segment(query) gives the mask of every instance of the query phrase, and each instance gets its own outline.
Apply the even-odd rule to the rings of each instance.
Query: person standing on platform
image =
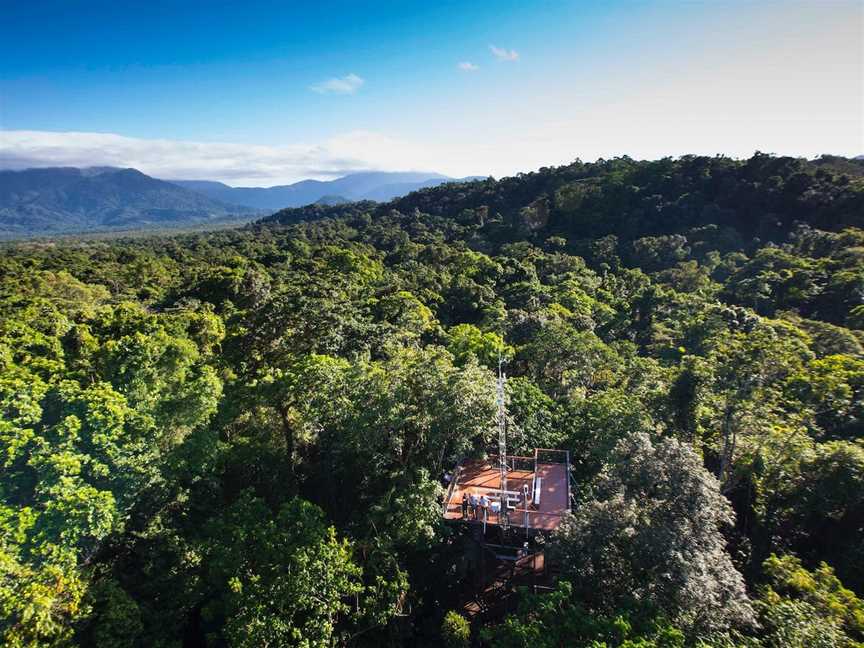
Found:
[[[468,517],[468,498],[467,493],[463,493],[461,501],[461,505],[462,519],[467,521]]]
[[[478,517],[478,510],[479,504],[477,496],[472,492],[469,497],[469,505],[471,516],[475,521]]]

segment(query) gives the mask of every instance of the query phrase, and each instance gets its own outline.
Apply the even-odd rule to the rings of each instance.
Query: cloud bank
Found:
[[[479,70],[479,66],[471,62],[464,61],[458,63],[457,66],[460,70],[471,72]]]
[[[519,59],[519,53],[512,49],[500,48],[490,44],[489,49],[496,58],[501,61],[515,61]]]
[[[338,136],[318,144],[296,144],[281,146],[136,138],[107,133],[30,131],[0,131],[0,169],[18,169],[35,167],[71,166],[78,167],[101,166],[132,167],[157,178],[218,180],[234,186],[270,186],[309,178],[328,179],[359,171],[376,170],[437,170],[440,159],[431,159],[428,148],[392,138],[375,132],[357,131]]]
[[[352,73],[345,76],[333,78],[312,85],[310,89],[315,92],[321,94],[353,94],[365,83],[364,79]]]

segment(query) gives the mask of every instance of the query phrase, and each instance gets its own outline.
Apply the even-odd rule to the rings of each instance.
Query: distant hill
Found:
[[[0,238],[34,234],[72,233],[102,230],[184,226],[254,215],[256,211],[222,203],[198,192],[150,177],[134,169],[100,168],[46,168],[15,171],[0,171]]]
[[[453,180],[440,174],[419,172],[368,172],[353,174],[330,181],[306,180],[289,185],[264,188],[235,188],[220,182],[199,180],[171,181],[156,179],[132,168],[94,167],[86,168],[56,167],[0,172],[0,238],[12,238],[20,236],[186,227],[245,220],[282,208],[315,205],[327,207],[369,201],[385,202],[419,189],[434,187]]]
[[[385,202],[417,190],[457,180],[437,173],[425,172],[363,172],[348,175],[331,181],[305,180],[293,184],[269,187],[231,187],[219,182],[191,180],[170,180],[176,185],[199,192],[213,199],[229,204],[275,210],[291,207],[298,207],[315,203],[325,197],[337,196],[347,201],[374,200],[380,202]]]
[[[349,203],[353,201],[348,199],[341,196],[330,195],[326,195],[316,200],[314,204],[319,205],[326,205],[330,206],[335,205],[344,205]]]
[[[649,237],[640,244],[655,252],[654,246],[675,245],[676,236],[692,236],[694,247],[704,247],[712,238],[739,237],[781,241],[798,223],[825,230],[864,226],[864,161],[827,155],[814,160],[758,154],[747,160],[691,156],[655,161],[637,161],[627,157],[541,169],[512,177],[448,183],[415,191],[386,203],[356,202],[343,206],[288,208],[267,216],[251,227],[262,225],[289,225],[322,219],[353,218],[384,224],[395,218],[421,219],[424,229],[437,222],[439,227],[486,227],[492,246],[501,227],[533,236],[539,245],[551,236],[569,241],[592,240],[611,235],[621,241]],[[636,254],[635,250],[622,243],[622,254]],[[580,249],[586,255],[594,252]]]
[[[823,155],[813,161],[813,164],[837,174],[846,175],[850,177],[864,177],[864,155],[851,158],[846,158],[834,155]]]

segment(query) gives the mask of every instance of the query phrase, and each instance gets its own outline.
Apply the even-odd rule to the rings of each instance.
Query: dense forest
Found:
[[[647,162],[621,158],[425,189],[385,204],[366,202],[285,210],[240,230],[146,238],[6,244],[0,255],[0,635],[7,646],[374,646],[809,647],[864,646],[864,322],[864,162],[826,156],[814,161],[757,154],[748,160],[692,156]],[[507,357],[509,442],[516,452],[538,447],[568,449],[573,459],[574,511],[545,543],[559,574],[554,592],[521,594],[517,608],[498,617],[464,615],[460,598],[466,573],[466,529],[441,520],[442,475],[459,457],[489,452],[496,438],[495,374],[499,353]]]

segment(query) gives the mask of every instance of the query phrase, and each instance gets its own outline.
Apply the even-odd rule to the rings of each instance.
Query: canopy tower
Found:
[[[564,516],[571,510],[569,451],[537,448],[532,456],[509,456],[502,462],[500,456],[479,460],[465,460],[459,464],[453,474],[443,505],[442,516],[447,520],[520,529],[528,535],[556,530]],[[488,509],[474,510],[462,515],[462,494],[479,498],[485,495],[490,502]]]
[[[470,617],[516,597],[517,585],[530,585],[535,592],[550,590],[555,581],[556,566],[548,564],[543,550],[544,544],[542,536],[557,529],[571,509],[570,453],[565,450],[535,448],[532,456],[508,455],[507,436],[506,380],[500,355],[496,391],[498,439],[497,453],[485,457],[461,460],[449,476],[449,482],[442,506],[442,516],[446,521],[469,527],[476,549],[467,552],[473,588],[463,609]]]
[[[507,454],[505,377],[502,360],[499,355],[497,393],[498,453],[485,459],[465,460],[459,463],[453,473],[443,504],[442,516],[447,520],[481,524],[484,532],[490,525],[505,530],[512,527],[523,530],[527,536],[556,529],[571,506],[569,451],[535,448],[533,456],[511,456]],[[467,511],[463,510],[463,493],[473,503],[477,499],[478,505],[469,506]],[[478,506],[481,499],[487,506]]]

